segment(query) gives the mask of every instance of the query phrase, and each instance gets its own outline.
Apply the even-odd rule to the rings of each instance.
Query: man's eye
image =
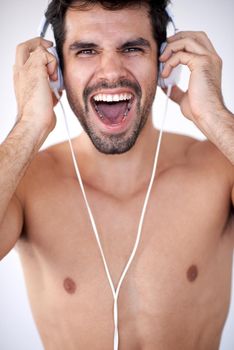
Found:
[[[95,54],[96,53],[95,50],[91,49],[85,49],[80,51],[79,51],[75,54],[78,56],[90,56]]]
[[[123,51],[126,53],[134,53],[140,52],[144,51],[140,48],[136,47],[130,47],[128,48],[127,48]]]

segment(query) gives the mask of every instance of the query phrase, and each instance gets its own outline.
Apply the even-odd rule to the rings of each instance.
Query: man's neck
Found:
[[[152,171],[155,152],[159,133],[153,126],[151,119],[150,117],[145,126],[141,132],[134,146],[128,152],[118,155],[109,155],[103,154],[97,151],[86,134],[84,132],[79,139],[79,143],[76,148],[79,155],[79,149],[82,145],[83,154],[85,154],[84,161],[81,162],[82,166],[81,172],[83,180],[86,185],[121,198],[132,195],[141,190],[147,188]]]

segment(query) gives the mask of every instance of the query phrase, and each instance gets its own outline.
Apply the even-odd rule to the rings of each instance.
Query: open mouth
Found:
[[[113,94],[106,94],[100,93],[93,96],[91,100],[97,115],[103,123],[109,126],[115,126],[119,125],[124,122],[127,118],[133,104],[134,98],[133,94],[129,93]]]

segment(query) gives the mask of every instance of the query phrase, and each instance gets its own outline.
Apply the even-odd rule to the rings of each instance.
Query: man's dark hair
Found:
[[[160,49],[162,42],[166,41],[166,29],[168,24],[171,20],[166,10],[166,7],[171,0],[101,0],[52,0],[49,5],[45,14],[48,21],[52,26],[58,54],[60,61],[60,66],[63,71],[63,57],[62,50],[65,39],[65,15],[68,9],[86,10],[93,7],[96,4],[100,5],[105,9],[112,11],[119,10],[124,8],[142,6],[140,5],[147,6],[149,10],[149,16],[151,20],[152,26],[153,35],[158,45],[159,50]]]

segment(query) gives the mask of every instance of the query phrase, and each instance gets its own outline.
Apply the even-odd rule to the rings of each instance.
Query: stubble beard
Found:
[[[93,86],[85,88],[83,95],[83,105],[78,99],[73,88],[66,84],[66,91],[68,100],[71,108],[78,119],[82,127],[87,134],[97,150],[102,153],[111,155],[124,153],[130,150],[135,144],[146,123],[151,111],[156,91],[156,82],[153,82],[148,90],[145,102],[141,107],[142,91],[138,84],[125,79],[112,84],[105,82],[101,82]],[[88,103],[90,95],[99,89],[109,89],[120,88],[122,87],[130,88],[135,92],[136,104],[136,116],[130,131],[118,134],[111,134],[97,133],[95,126],[95,122],[91,121]]]

